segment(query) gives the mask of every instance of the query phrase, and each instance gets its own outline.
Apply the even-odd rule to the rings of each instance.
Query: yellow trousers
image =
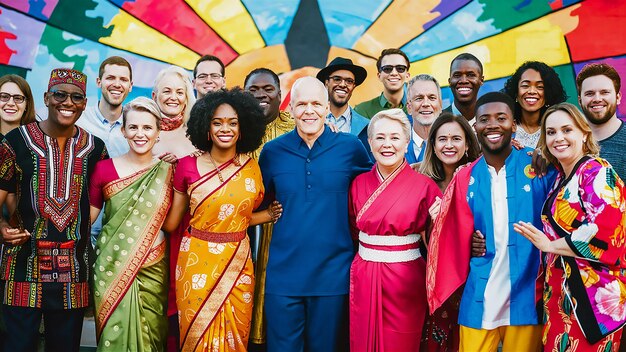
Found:
[[[538,352],[542,351],[542,339],[541,341],[543,326],[541,325],[505,326],[499,327],[491,330],[481,329],[475,329],[460,325],[460,352],[496,352],[500,343],[502,343],[502,352]]]

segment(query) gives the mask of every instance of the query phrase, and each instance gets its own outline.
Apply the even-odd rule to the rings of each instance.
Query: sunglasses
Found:
[[[0,92],[0,101],[4,102],[8,102],[12,97],[16,104],[20,104],[24,102],[26,99],[27,98],[23,95],[16,94],[12,95],[8,93],[2,92]]]
[[[351,78],[345,78],[338,76],[332,76],[327,78],[332,81],[334,84],[338,84],[337,85],[342,83],[342,81],[346,83],[346,85],[351,86],[352,86],[355,84],[355,80]]]
[[[380,72],[381,71],[387,74],[389,74],[393,71],[394,67],[396,71],[401,74],[407,71],[408,67],[404,65],[385,65],[380,68]]]
[[[81,104],[85,102],[86,97],[84,94],[76,93],[69,93],[64,91],[58,90],[50,90],[49,93],[51,93],[53,98],[58,102],[60,103],[65,102],[68,97],[69,96],[74,104]]]

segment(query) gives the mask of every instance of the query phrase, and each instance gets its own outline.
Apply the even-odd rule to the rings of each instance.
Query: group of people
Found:
[[[78,351],[85,309],[93,302],[99,351],[244,351],[253,345],[273,351],[592,351],[619,351],[626,311],[626,202],[624,190],[626,128],[615,112],[621,98],[619,74],[609,64],[587,64],[577,76],[579,111],[567,98],[556,71],[540,61],[525,62],[498,92],[478,93],[484,80],[482,62],[467,52],[451,61],[449,84],[455,100],[443,110],[439,81],[427,73],[409,77],[409,58],[399,49],[384,49],[377,61],[377,77],[384,86],[381,94],[352,108],[351,93],[367,79],[367,71],[346,58],[336,57],[314,77],[300,77],[290,88],[289,112],[279,110],[281,95],[279,76],[267,68],[254,69],[245,79],[243,88],[226,89],[225,67],[218,57],[205,55],[197,63],[191,80],[186,70],[172,65],[157,74],[151,97],[140,97],[123,104],[132,88],[132,67],[123,57],[110,57],[102,62],[96,82],[102,99],[90,106],[86,97],[87,77],[76,69],[53,69],[44,99],[47,110],[37,118],[30,89],[25,79],[14,75],[0,76],[0,191],[2,250],[1,270],[5,351],[36,351],[42,317],[46,351]],[[249,238],[256,224],[262,236]]]

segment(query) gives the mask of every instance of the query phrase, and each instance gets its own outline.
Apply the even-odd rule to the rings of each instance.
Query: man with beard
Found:
[[[193,73],[193,79],[192,81],[194,89],[196,90],[197,100],[202,98],[210,92],[225,88],[225,67],[222,61],[218,57],[211,55],[203,55],[196,63]]]
[[[295,123],[289,112],[279,110],[281,99],[281,94],[279,77],[272,70],[265,68],[257,68],[249,73],[244,80],[244,89],[255,97],[259,102],[268,123],[262,145],[253,153],[253,157],[257,160],[264,144],[294,129]],[[259,345],[265,343],[265,315],[264,304],[266,271],[270,242],[272,237],[273,223],[262,224],[262,235],[253,236],[255,244],[258,248],[255,265],[255,284],[253,312],[249,343]]]
[[[626,153],[623,152],[626,145],[626,126],[616,115],[617,107],[621,100],[620,90],[621,82],[620,76],[611,65],[599,63],[585,65],[576,78],[576,82],[579,93],[579,103],[594,135],[600,146],[600,157],[609,161],[620,177],[626,177]]]
[[[412,137],[410,141],[406,155],[407,162],[411,164],[422,161],[431,126],[437,117],[441,114],[442,108],[441,93],[439,83],[433,76],[426,74],[421,74],[414,77],[409,81],[407,91],[408,98],[407,109],[413,118],[413,122]]]
[[[460,170],[448,186],[431,236],[427,277],[427,288],[430,311],[434,311],[460,287],[464,284],[459,313],[460,337],[460,350],[471,351],[496,351],[501,342],[503,351],[540,351],[542,346],[541,337],[541,316],[537,314],[536,306],[542,295],[536,292],[535,282],[540,261],[539,252],[531,242],[520,236],[514,231],[512,225],[518,221],[531,222],[537,227],[541,226],[541,209],[556,175],[553,167],[544,178],[537,177],[531,167],[532,158],[528,153],[531,149],[526,148],[519,150],[511,146],[512,135],[516,128],[513,117],[513,100],[501,92],[492,92],[484,95],[476,103],[476,120],[475,129],[484,155],[467,167]],[[470,258],[472,233],[479,230],[485,238],[487,253],[483,256]]]
[[[406,113],[406,98],[404,92],[404,84],[410,77],[409,71],[410,63],[406,54],[399,49],[393,48],[382,50],[376,64],[378,73],[377,76],[383,85],[384,89],[381,94],[368,101],[363,102],[357,105],[354,110],[363,116],[370,118],[380,111],[393,108],[402,108]]]
[[[11,224],[0,216],[0,231],[4,245],[1,269],[5,290],[3,298],[3,311],[7,332],[4,342],[4,351],[36,351],[40,339],[39,328],[43,316],[45,330],[44,334],[46,351],[79,351],[84,313],[89,303],[89,281],[91,268],[89,264],[89,216],[90,210],[87,184],[96,163],[107,157],[105,145],[100,139],[74,124],[85,109],[86,76],[79,71],[61,68],[52,71],[47,90],[43,96],[48,112],[47,120],[23,125],[7,134],[0,147],[0,209],[5,202],[8,193],[16,193],[16,209],[11,218]]]
[[[349,105],[349,101],[353,91],[356,87],[363,83],[367,76],[367,72],[363,67],[353,64],[352,60],[340,57],[337,57],[330,62],[328,66],[319,71],[316,77],[323,82],[328,91],[330,102],[330,112],[327,117],[327,123],[331,123],[335,125],[340,132],[350,133],[361,138],[362,141],[367,141],[366,130],[369,120],[352,109]]]
[[[484,81],[483,70],[482,64],[477,57],[469,53],[461,53],[452,60],[450,68],[450,75],[448,82],[454,98],[453,103],[443,111],[464,116],[473,127],[475,121],[475,108],[479,90]]]

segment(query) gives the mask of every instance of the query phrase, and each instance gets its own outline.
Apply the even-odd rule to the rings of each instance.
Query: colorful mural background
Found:
[[[16,73],[26,77],[40,106],[51,68],[72,67],[86,72],[89,78],[88,93],[93,101],[98,99],[95,80],[100,62],[110,55],[122,55],[133,65],[134,88],[129,98],[150,93],[154,77],[159,70],[172,63],[190,70],[201,55],[207,53],[219,56],[227,65],[226,76],[228,86],[242,85],[246,73],[257,67],[268,67],[281,74],[284,98],[288,96],[288,88],[296,77],[315,73],[335,56],[348,57],[368,70],[368,80],[356,89],[351,103],[355,104],[380,93],[382,87],[376,78],[375,61],[382,48],[401,47],[411,59],[411,74],[430,73],[446,85],[451,58],[464,51],[474,53],[484,63],[486,83],[481,93],[502,88],[505,79],[525,60],[541,60],[556,68],[572,101],[576,101],[575,75],[586,62],[601,61],[611,63],[626,79],[626,1],[598,0],[395,0],[81,0],[0,0],[0,74]],[[444,107],[449,104],[451,96],[449,89],[444,89]],[[626,118],[626,104],[621,104],[617,113]]]

